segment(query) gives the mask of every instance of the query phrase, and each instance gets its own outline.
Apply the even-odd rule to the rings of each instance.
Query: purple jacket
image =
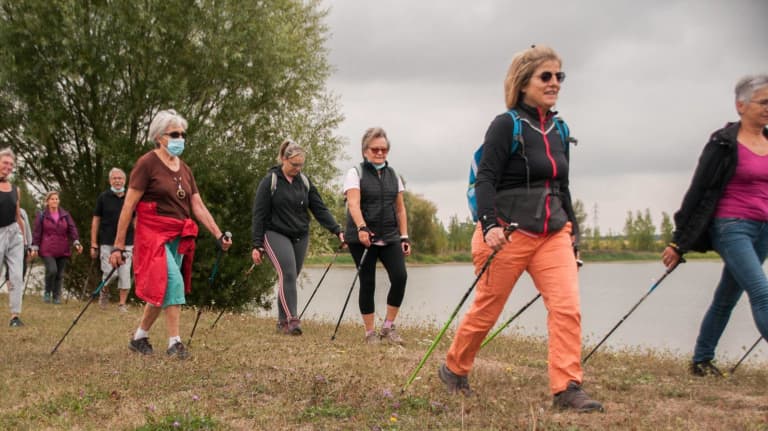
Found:
[[[52,218],[48,209],[45,209],[42,213],[38,213],[36,217],[32,243],[32,249],[39,249],[39,256],[63,257],[71,255],[69,240],[76,241],[80,240],[77,228],[70,214],[65,210],[59,208],[59,218],[57,222]]]

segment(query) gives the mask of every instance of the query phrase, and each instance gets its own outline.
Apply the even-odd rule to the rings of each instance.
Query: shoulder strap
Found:
[[[274,195],[276,189],[277,183],[277,176],[275,172],[271,172],[271,177],[270,194],[271,196]]]
[[[566,156],[569,156],[569,144],[572,143],[577,146],[578,140],[570,136],[570,132],[569,128],[566,123],[561,117],[556,117],[553,119],[558,132],[559,133],[565,150]]]
[[[299,173],[300,177],[307,190],[308,192],[310,188],[310,183],[308,177],[301,172]]]
[[[512,145],[510,151],[510,155],[515,153],[522,142],[523,144],[522,129],[522,124],[520,116],[518,112],[514,109],[510,109],[507,113],[513,120],[513,140]]]

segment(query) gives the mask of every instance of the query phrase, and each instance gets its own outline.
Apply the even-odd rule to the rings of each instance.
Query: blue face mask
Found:
[[[178,139],[169,139],[166,149],[171,156],[178,156],[182,154],[184,150],[185,146],[185,141],[182,137]]]
[[[110,188],[112,192],[117,194],[118,193],[123,193],[125,190],[124,186],[118,189],[114,187],[110,187]]]
[[[377,164],[373,163],[371,163],[375,168],[376,170],[380,170],[384,168],[386,165],[386,163]]]

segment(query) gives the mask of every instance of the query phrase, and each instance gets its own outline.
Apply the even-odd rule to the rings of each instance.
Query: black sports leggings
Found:
[[[403,302],[407,278],[405,260],[400,243],[396,243],[383,246],[371,245],[360,270],[360,282],[359,305],[361,314],[370,314],[375,312],[374,296],[375,290],[375,275],[377,259],[381,261],[388,274],[390,287],[387,297],[387,305],[399,308]],[[366,247],[359,244],[349,244],[349,249],[356,265],[360,267],[360,260]]]

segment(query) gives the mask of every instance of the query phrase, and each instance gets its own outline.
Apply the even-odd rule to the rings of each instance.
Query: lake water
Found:
[[[691,354],[700,322],[709,304],[723,265],[718,261],[692,261],[679,267],[659,285],[608,339],[601,349],[631,347],[662,349],[686,356]],[[580,271],[583,336],[586,342],[594,345],[633,307],[665,271],[660,262],[618,263],[588,263]],[[407,323],[426,323],[441,327],[474,280],[473,268],[467,264],[409,266],[406,295],[398,320]],[[304,319],[320,319],[333,322],[337,320],[355,273],[354,268],[333,266],[305,314]],[[717,358],[721,361],[736,361],[760,336],[752,319],[747,298],[745,294],[737,306],[718,347]],[[546,337],[546,311],[540,298],[520,316],[503,334],[518,333]],[[499,322],[504,322],[537,294],[530,278],[525,273],[513,291]],[[304,268],[299,291],[299,312],[303,307],[324,270],[325,266]],[[377,269],[377,289],[376,296],[377,314],[381,319],[385,306],[388,281],[384,270],[380,265]],[[357,285],[345,313],[344,321],[361,322],[357,302]],[[768,343],[762,342],[747,360],[751,363],[768,361]],[[472,302],[472,294],[460,311],[459,320]]]

